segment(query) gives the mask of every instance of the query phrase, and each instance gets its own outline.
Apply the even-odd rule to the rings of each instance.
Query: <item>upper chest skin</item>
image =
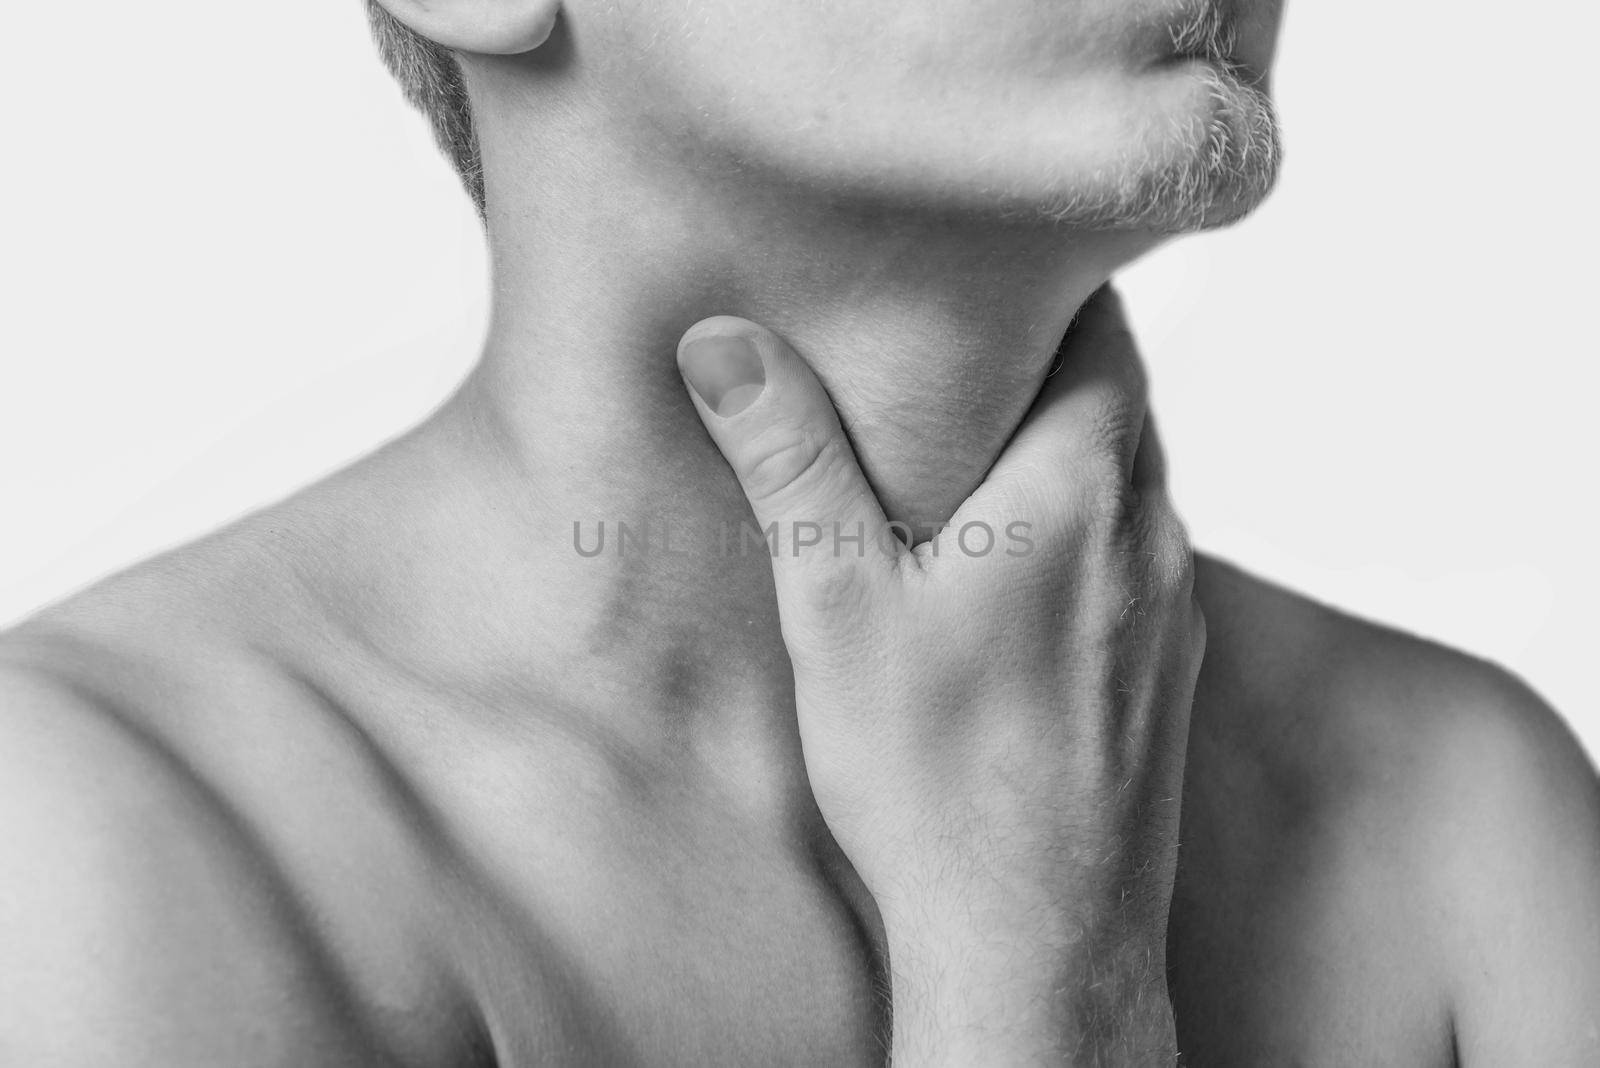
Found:
[[[617,761],[601,744],[559,735],[501,752],[459,747],[449,732],[437,732],[429,774],[415,775],[350,709],[362,701],[398,717],[449,718],[452,699],[349,674],[336,685],[270,672],[232,671],[175,710],[168,690],[149,696],[193,760],[258,830],[271,861],[317,921],[309,932],[340,965],[368,1031],[385,1037],[382,1059],[404,1063],[883,1064],[884,1002],[871,907],[854,890],[799,778],[754,803],[678,761]],[[1450,1064],[1448,1023],[1425,959],[1399,844],[1360,805],[1346,805],[1289,735],[1267,741],[1263,715],[1295,723],[1315,710],[1260,708],[1260,691],[1229,675],[1227,655],[1211,657],[1196,701],[1168,955],[1181,1044],[1194,1064]],[[127,680],[104,658],[93,661],[115,686]]]
[[[884,1005],[873,918],[855,897],[816,814],[801,803],[782,815],[744,810],[735,798],[700,791],[678,775],[617,768],[591,755],[552,753],[539,790],[498,811],[492,787],[454,805],[429,836],[396,835],[409,878],[393,878],[394,859],[373,858],[370,871],[387,887],[447,919],[428,929],[427,956],[443,962],[503,1064],[584,1063],[698,1064],[883,1063]],[[1170,941],[1172,985],[1182,1047],[1195,1065],[1451,1064],[1448,1024],[1412,914],[1415,899],[1360,816],[1284,779],[1288,772],[1201,731],[1193,738]],[[400,798],[351,796],[341,807],[375,809],[378,821],[419,826]],[[303,886],[321,883],[322,861],[308,855],[297,862]],[[338,917],[346,889],[332,888],[325,916]],[[347,854],[369,848],[354,838],[333,848]]]
[[[451,873],[447,880],[386,881],[392,891],[437,897],[432,910],[450,918],[427,939],[481,1017],[500,1064],[881,1064],[884,1027],[881,961],[873,952],[872,920],[852,901],[814,827],[771,827],[668,790],[590,791],[556,773],[530,821],[456,833],[448,850],[437,840],[413,846],[430,854],[426,868]],[[1219,788],[1190,788],[1171,927],[1170,966],[1182,1047],[1195,1065],[1449,1065],[1449,1029],[1430,976],[1414,964],[1426,956],[1419,929],[1408,923],[1411,887],[1383,875],[1357,834],[1319,825],[1327,814],[1300,810],[1243,769],[1197,753],[1194,778],[1218,777]]]
[[[839,857],[808,797],[769,794],[755,803],[671,753],[649,762],[618,754],[600,739],[553,731],[489,749],[445,731],[430,739],[431,759],[417,765],[397,758],[380,731],[353,726],[374,717],[349,714],[354,700],[382,703],[392,717],[473,715],[445,693],[418,693],[371,677],[332,684],[260,685],[225,698],[237,716],[213,740],[188,733],[196,757],[258,830],[275,866],[319,920],[313,934],[341,967],[367,1031],[384,1037],[383,1058],[416,1064],[880,1064],[884,1004],[869,935],[841,878]]]

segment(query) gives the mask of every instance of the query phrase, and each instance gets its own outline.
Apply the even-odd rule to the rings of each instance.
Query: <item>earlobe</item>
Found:
[[[561,0],[377,0],[394,18],[418,34],[442,46],[455,51],[480,54],[511,55],[533,51],[551,35],[561,8]]]

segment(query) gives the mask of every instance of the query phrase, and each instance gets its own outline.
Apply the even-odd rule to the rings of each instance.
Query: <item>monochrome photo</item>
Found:
[[[1600,1065],[1600,725],[1591,659],[1600,633],[1593,326],[1595,12],[1581,6],[1238,0],[351,0],[266,6],[24,5],[8,74],[0,379],[0,1068],[753,1065],[1579,1068]]]

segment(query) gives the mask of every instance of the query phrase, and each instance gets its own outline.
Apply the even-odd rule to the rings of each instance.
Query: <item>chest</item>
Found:
[[[825,852],[805,833],[786,838],[739,825],[610,814],[574,816],[559,832],[542,834],[530,862],[537,882],[509,879],[516,892],[480,895],[469,954],[497,1027],[494,1042],[499,1066],[577,1063],[676,1065],[882,1064],[887,1002],[871,934]]]
[[[719,816],[712,805],[682,805],[660,794],[579,804],[570,788],[553,794],[538,820],[507,825],[509,838],[478,843],[473,875],[450,892],[450,944],[478,997],[498,1064],[884,1064],[888,991],[872,911],[815,817],[771,822]],[[1193,1065],[1449,1065],[1449,1026],[1407,906],[1406,889],[1329,810],[1289,798],[1216,752],[1192,752],[1190,778],[1205,788],[1186,791],[1183,840],[1169,936],[1170,981],[1182,1047]]]

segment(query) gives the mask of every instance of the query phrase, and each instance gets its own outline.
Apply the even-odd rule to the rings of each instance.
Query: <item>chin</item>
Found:
[[[1086,181],[1080,173],[1068,188],[1044,194],[1036,204],[1038,215],[1052,222],[1080,229],[1145,232],[1166,236],[1224,227],[1238,221],[1262,203],[1276,184],[1282,157],[1281,135],[1276,113],[1262,79],[1235,66],[1204,59],[1183,59],[1169,64],[1156,73],[1120,132],[1127,140],[1105,154],[1108,161]]]
[[[1098,231],[1164,236],[1227,226],[1260,205],[1276,182],[1281,136],[1263,78],[1224,58],[1165,56],[1154,62],[1035,87],[1029,93],[973,91],[937,113],[921,102],[899,102],[886,95],[824,124],[801,121],[725,123],[706,141],[712,153],[737,160],[738,174],[777,182],[785,193],[822,198],[828,205],[1052,226],[1079,232]]]

